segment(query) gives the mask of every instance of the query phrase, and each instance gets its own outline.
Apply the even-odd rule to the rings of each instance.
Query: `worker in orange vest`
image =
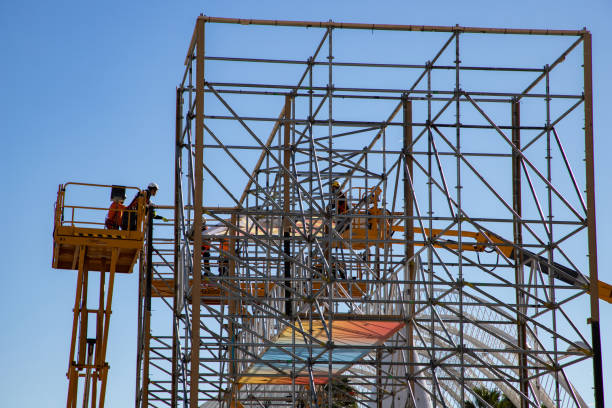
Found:
[[[117,230],[121,227],[123,212],[126,207],[123,204],[125,197],[116,196],[112,198],[113,201],[109,209],[107,216],[105,220],[105,227],[108,229],[113,229]]]
[[[201,247],[201,251],[202,261],[204,265],[204,276],[211,276],[210,259],[210,243],[208,238],[204,238],[205,232],[208,228],[206,224],[206,220],[203,216],[202,220],[201,235],[202,233]],[[193,225],[187,233],[188,239],[193,241],[195,230],[194,232]]]
[[[220,248],[219,255],[219,276],[227,276],[229,269],[229,240],[226,238],[221,238],[219,248]]]

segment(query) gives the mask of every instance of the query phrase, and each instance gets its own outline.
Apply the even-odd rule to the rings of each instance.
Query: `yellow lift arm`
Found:
[[[550,265],[547,258],[535,254],[525,249],[516,247],[509,241],[504,239],[490,231],[481,232],[463,231],[459,234],[458,230],[424,229],[415,227],[413,232],[426,234],[434,242],[434,246],[454,249],[458,249],[458,243],[451,241],[440,241],[439,238],[445,236],[462,236],[462,238],[472,238],[476,240],[476,243],[462,243],[462,249],[471,251],[482,252],[487,248],[494,247],[509,259],[514,259],[515,255],[519,256],[525,260],[536,260],[541,271],[546,274],[550,274],[550,266],[552,266],[554,278],[558,279],[568,284],[578,287],[588,289],[589,285],[588,279],[578,272],[561,264],[554,262]],[[609,303],[612,303],[612,285],[598,280],[599,298]],[[404,231],[404,226],[392,226],[391,231]],[[425,245],[422,243],[415,243],[415,245]],[[515,251],[520,251],[516,254]]]
[[[445,235],[472,239],[476,242],[462,242],[462,250],[481,252],[488,248],[494,248],[510,259],[514,259],[516,255],[528,262],[534,259],[543,273],[549,274],[551,265],[554,278],[579,288],[589,289],[589,283],[587,278],[577,271],[555,262],[549,263],[548,259],[522,248],[518,248],[511,242],[492,232],[485,229],[481,232],[467,231],[448,230],[414,227],[413,231],[427,236],[434,246],[452,249],[458,249],[458,242],[444,239]],[[404,232],[406,227],[389,221],[388,216],[403,216],[403,213],[391,213],[378,207],[380,189],[376,188],[361,194],[362,198],[356,206],[345,215],[353,214],[357,217],[346,217],[344,221],[339,221],[336,230],[342,231],[341,236],[346,240],[351,240],[353,249],[364,249],[370,246],[382,246],[386,243],[399,243],[405,241],[400,239],[395,240],[391,238],[394,232]],[[598,280],[599,298],[612,304],[612,285]],[[422,246],[426,243],[414,242],[415,246]],[[352,228],[345,228],[349,221]]]

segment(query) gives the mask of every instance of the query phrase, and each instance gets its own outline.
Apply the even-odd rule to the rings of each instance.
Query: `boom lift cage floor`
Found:
[[[355,399],[359,407],[463,407],[463,401],[477,401],[475,387],[499,389],[517,407],[586,407],[593,399],[603,408],[595,232],[590,32],[586,31],[525,30],[245,20],[200,16],[197,21],[177,93],[175,234],[157,227],[148,262],[143,262],[137,406],[270,407],[329,407],[340,399]],[[331,186],[336,180],[348,198],[348,212],[339,213]],[[200,236],[199,232],[203,217],[209,227]]]

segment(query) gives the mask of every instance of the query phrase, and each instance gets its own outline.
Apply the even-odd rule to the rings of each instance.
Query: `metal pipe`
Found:
[[[200,315],[201,295],[199,289],[201,285],[202,235],[202,199],[203,170],[202,163],[203,159],[204,109],[204,89],[205,85],[204,68],[205,36],[204,21],[197,19],[195,35],[197,49],[196,62],[196,95],[195,154],[194,184],[195,189],[194,200],[194,217],[193,224],[194,234],[193,239],[194,245],[192,271],[193,284],[191,294],[192,298],[191,333],[190,383],[190,408],[199,408],[199,375],[200,341]]]
[[[230,24],[280,26],[293,27],[351,29],[360,29],[372,31],[377,30],[406,31],[431,32],[447,32],[452,33],[459,32],[464,33],[487,34],[506,34],[529,35],[582,36],[586,30],[560,30],[538,29],[518,29],[496,28],[453,26],[404,25],[383,24],[346,23],[329,21],[325,22],[252,19],[226,18],[220,17],[200,16],[197,20],[209,23],[219,23]],[[192,44],[189,48],[193,48]]]
[[[590,283],[590,318],[592,338],[595,404],[596,408],[604,408],[604,388],[599,320],[599,299],[597,253],[596,232],[594,151],[593,128],[593,107],[591,34],[586,31],[583,35],[583,62],[584,80],[585,144],[587,208],[588,244]]]

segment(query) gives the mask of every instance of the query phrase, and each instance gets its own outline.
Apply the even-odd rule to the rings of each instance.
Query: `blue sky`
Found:
[[[612,4],[601,0],[582,5],[574,1],[427,1],[287,1],[177,2],[145,1],[117,2],[36,1],[0,2],[0,132],[2,143],[0,166],[4,179],[0,242],[5,252],[2,262],[3,295],[0,299],[0,393],[3,406],[60,406],[65,404],[67,385],[66,372],[76,272],[51,270],[53,207],[59,182],[80,181],[144,186],[153,179],[161,186],[156,203],[172,204],[175,90],[183,72],[183,60],[198,14],[227,17],[411,24],[566,29],[588,28],[593,33],[595,128],[599,268],[601,280],[612,281],[612,240],[609,235],[612,215],[607,209],[612,196],[608,183],[612,162],[606,158],[612,125],[606,121],[612,108],[612,81],[609,72],[612,61],[612,24]],[[132,406],[135,386],[136,309],[137,275],[117,277],[108,354],[111,367],[106,406],[117,407]],[[606,338],[612,327],[612,305],[601,303],[605,382],[612,384],[612,344]],[[606,401],[612,405],[612,385],[607,386]],[[580,390],[587,402],[592,402],[591,390]]]

